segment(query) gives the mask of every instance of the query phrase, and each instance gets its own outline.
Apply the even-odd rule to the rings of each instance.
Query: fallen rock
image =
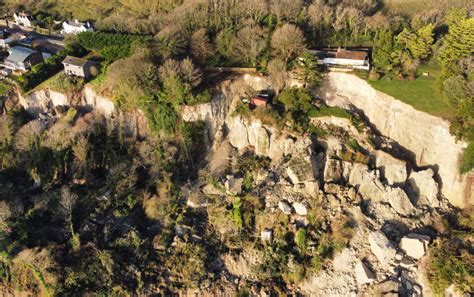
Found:
[[[402,160],[396,158],[387,153],[380,150],[377,150],[375,154],[376,160],[376,166],[380,171],[382,175],[387,181],[388,185],[401,184],[405,183],[407,177],[407,173],[406,162]]]
[[[362,286],[363,285],[371,282],[375,280],[375,276],[373,272],[369,269],[366,266],[363,262],[359,261],[355,265],[354,269],[358,286]]]
[[[358,164],[354,164],[353,168],[351,170],[349,177],[349,184],[353,186],[358,186],[362,184],[367,178],[371,178],[368,170],[368,166],[364,164],[356,163]]]
[[[279,201],[278,204],[279,209],[285,214],[290,214],[292,213],[292,209],[290,205],[289,206],[288,202],[284,201]]]
[[[386,194],[385,188],[381,182],[377,179],[370,178],[366,178],[362,183],[359,188],[359,193],[361,194],[364,199],[370,199],[371,201],[378,202],[382,201],[385,197],[387,193]]]
[[[394,247],[383,233],[379,231],[375,231],[370,233],[368,238],[372,253],[376,256],[380,263],[384,265],[389,264],[391,260],[395,257],[396,251]]]
[[[236,194],[234,195],[240,194],[242,190],[242,186],[244,182],[244,179],[242,178],[236,178],[232,176],[229,176],[225,183],[225,187],[228,194]]]
[[[412,191],[413,197],[416,202],[416,205],[427,205],[433,207],[439,206],[438,195],[439,190],[438,185],[433,178],[434,174],[433,169],[427,169],[427,170],[416,172],[412,172],[409,177],[408,181]]]
[[[307,206],[303,203],[299,202],[294,202],[292,205],[294,209],[297,214],[302,216],[306,216],[308,212]]]
[[[313,181],[314,179],[313,170],[312,165],[310,160],[306,160],[298,157],[299,158],[294,158],[288,163],[287,173],[293,184],[295,185],[309,181]]]
[[[401,239],[400,244],[400,248],[404,251],[406,255],[414,259],[420,259],[425,255],[427,246],[430,240],[431,239],[427,236],[411,233]]]
[[[343,167],[341,163],[341,161],[333,159],[328,159],[326,162],[323,174],[324,181],[327,182],[332,182],[336,183],[340,181],[342,179],[343,175]]]
[[[187,206],[194,208],[196,208],[205,207],[209,205],[209,201],[207,197],[201,194],[195,193],[190,194],[187,201]]]
[[[273,235],[273,231],[270,229],[265,229],[261,231],[261,240],[265,242],[271,242],[272,240]]]
[[[414,209],[414,208],[410,200],[403,189],[399,188],[394,188],[388,195],[388,201],[391,207],[395,209],[396,212],[400,214],[405,216],[410,214]]]

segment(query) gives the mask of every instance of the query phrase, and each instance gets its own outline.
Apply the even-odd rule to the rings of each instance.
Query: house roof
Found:
[[[72,20],[67,22],[68,24],[69,25],[75,27],[83,27],[83,26],[87,28],[88,27],[89,27],[88,23],[79,22],[78,20]]]
[[[84,67],[89,61],[85,59],[80,58],[71,56],[66,56],[66,58],[61,62],[64,63],[69,64],[81,67]]]
[[[355,51],[343,49],[337,49],[339,50],[334,53],[332,53],[334,58],[344,59],[359,60],[365,60],[367,57],[367,52],[361,51]]]
[[[37,52],[33,50],[25,47],[19,46],[15,46],[17,47],[12,47],[10,50],[10,54],[7,58],[8,60],[16,62],[23,62],[31,55]]]

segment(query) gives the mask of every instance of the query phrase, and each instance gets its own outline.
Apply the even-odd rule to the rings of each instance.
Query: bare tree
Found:
[[[70,191],[68,187],[62,187],[59,202],[59,214],[62,216],[71,232],[71,233],[75,233],[73,232],[72,219],[72,214],[77,202],[78,196]]]
[[[333,8],[324,4],[324,1],[319,0],[315,0],[308,8],[308,15],[310,24],[315,28],[321,28],[325,25],[330,25],[333,14]]]
[[[295,57],[301,53],[306,47],[304,38],[303,33],[299,28],[294,25],[290,24],[286,24],[275,30],[272,36],[271,45],[276,55],[284,59],[285,63],[288,63],[289,60]]]
[[[270,61],[267,68],[268,68],[268,72],[274,89],[277,94],[287,86],[289,76],[286,68],[286,64],[283,60],[279,59],[275,59],[271,61]]]
[[[5,226],[6,222],[12,215],[12,211],[9,204],[8,203],[4,201],[0,201],[0,229],[3,229]]]
[[[250,18],[254,21],[258,21],[259,20],[263,17],[268,14],[269,10],[269,5],[267,0],[242,0],[238,2],[238,3],[240,11],[242,12],[245,17],[249,17]]]
[[[12,143],[14,131],[14,127],[13,118],[9,115],[1,115],[0,118],[0,147],[6,147],[10,145]]]
[[[233,52],[236,57],[240,60],[255,66],[259,55],[266,47],[266,34],[265,30],[258,26],[246,26],[238,31],[235,38],[233,46]]]
[[[199,29],[192,34],[191,39],[190,45],[191,49],[191,53],[194,59],[203,65],[213,54],[214,50],[213,52],[212,44],[209,38],[205,29]]]
[[[303,0],[270,0],[270,11],[276,15],[279,21],[297,22],[296,21],[303,7]]]
[[[39,120],[33,120],[21,127],[17,132],[14,137],[14,146],[16,150],[23,151],[28,151],[39,147],[40,143],[41,134],[45,127]]]

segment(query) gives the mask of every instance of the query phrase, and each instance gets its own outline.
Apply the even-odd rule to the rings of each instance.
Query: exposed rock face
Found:
[[[31,114],[35,116],[42,112],[46,112],[51,109],[59,106],[63,106],[67,107],[72,106],[77,106],[88,107],[103,113],[104,115],[109,116],[115,112],[115,107],[113,101],[108,98],[103,97],[95,93],[93,89],[86,85],[80,94],[74,94],[77,98],[72,98],[71,96],[51,90],[39,90],[26,95],[18,94],[19,98],[19,103]]]
[[[236,178],[232,176],[229,176],[227,180],[225,182],[225,187],[228,194],[236,194],[234,195],[240,194],[241,190],[242,192],[242,188],[244,181],[244,179],[242,178]]]
[[[296,213],[301,216],[306,216],[308,212],[308,209],[306,204],[299,202],[294,202],[292,205]]]
[[[383,135],[392,139],[408,150],[414,153],[418,166],[432,166],[437,165],[439,175],[442,181],[442,194],[454,205],[463,207],[474,203],[474,198],[471,191],[467,185],[467,175],[460,176],[458,166],[465,143],[456,142],[455,137],[449,133],[449,122],[416,110],[412,107],[392,97],[375,90],[365,81],[352,74],[336,72],[330,72],[325,78],[322,87],[319,92],[319,96],[326,100],[329,105],[348,108],[354,106],[365,114],[370,121]]]
[[[376,232],[371,232],[368,239],[372,252],[382,264],[389,264],[391,260],[395,257],[396,250],[387,238],[382,232],[378,231]]]
[[[412,172],[409,177],[408,181],[413,193],[417,205],[426,205],[430,206],[435,207],[439,205],[438,196],[438,185],[433,178],[434,172],[430,169],[425,170],[417,172]]]
[[[292,213],[292,209],[290,205],[289,206],[288,202],[284,201],[279,201],[278,204],[279,209],[285,214],[290,214]]]
[[[362,261],[358,261],[355,266],[354,268],[356,275],[356,279],[358,286],[362,286],[363,285],[371,282],[375,280],[375,276],[373,272],[369,270],[366,266]]]
[[[408,256],[415,259],[419,259],[425,255],[427,246],[429,242],[430,238],[426,236],[421,235],[412,233],[402,238],[400,242],[400,247],[405,253]]]
[[[376,160],[376,166],[380,171],[382,175],[387,181],[389,185],[399,184],[403,184],[407,179],[407,175],[406,162],[393,157],[393,156],[380,150],[377,150],[375,154]]]
[[[402,188],[394,188],[388,195],[388,201],[391,206],[400,214],[405,216],[410,214],[413,210],[414,209],[412,204],[410,200]]]

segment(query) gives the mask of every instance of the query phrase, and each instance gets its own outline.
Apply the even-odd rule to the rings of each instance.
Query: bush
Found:
[[[454,240],[443,239],[431,250],[430,259],[427,269],[428,274],[428,278],[433,289],[436,294],[442,295],[445,289],[453,284],[460,290],[466,293],[473,292],[474,290],[474,277],[473,273],[474,269],[474,255],[471,254],[467,248],[463,247],[459,248]]]
[[[466,149],[464,150],[463,155],[461,162],[461,173],[466,173],[470,171],[474,168],[474,141],[471,141]]]

